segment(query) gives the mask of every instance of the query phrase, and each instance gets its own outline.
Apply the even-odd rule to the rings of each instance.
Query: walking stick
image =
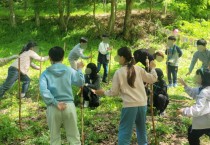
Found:
[[[21,92],[20,85],[21,87],[20,82],[20,72],[21,74],[20,69],[20,56],[18,59],[18,90],[19,104],[19,127],[22,132],[22,124],[21,126],[22,122],[21,111]]]
[[[40,61],[40,65],[39,74],[39,78],[40,78],[42,70],[42,61]],[[39,102],[40,94],[40,90],[37,97],[37,103]],[[41,58],[42,60],[42,53],[40,53]],[[38,108],[39,108],[39,104],[38,103]]]
[[[80,100],[81,106],[80,105],[81,109],[81,144],[84,145],[84,114],[83,110],[84,112],[83,99],[83,87],[80,88],[81,92],[81,96]]]
[[[112,50],[111,48],[110,53],[109,64],[108,77],[108,85],[110,80],[111,67],[111,58]]]
[[[150,107],[152,119],[152,124],[155,138],[155,145],[157,145],[157,141],[156,132],[154,119],[153,104],[153,84],[150,84]],[[146,59],[147,70],[149,73],[149,62],[148,55]]]

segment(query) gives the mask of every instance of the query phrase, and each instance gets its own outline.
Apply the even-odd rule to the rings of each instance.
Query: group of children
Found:
[[[121,113],[118,137],[118,145],[130,144],[131,137],[134,123],[136,126],[138,145],[144,145],[148,144],[147,138],[146,125],[147,99],[148,98],[145,87],[145,83],[153,84],[154,105],[161,114],[166,108],[169,102],[169,98],[167,92],[167,88],[177,85],[178,60],[182,53],[180,48],[175,45],[176,38],[169,35],[166,52],[167,57],[168,83],[168,87],[163,79],[163,74],[162,70],[156,67],[154,60],[159,60],[163,58],[163,54],[159,52],[151,54],[147,51],[138,50],[138,52],[134,52],[134,57],[133,59],[131,49],[127,47],[122,47],[117,50],[118,61],[121,66],[115,73],[113,77],[111,89],[106,91],[100,88],[100,76],[99,74],[101,63],[104,67],[103,82],[106,82],[109,54],[110,48],[108,44],[108,36],[103,34],[102,41],[99,46],[98,67],[93,63],[89,63],[86,67],[84,76],[82,72],[83,63],[77,61],[80,57],[87,59],[93,56],[83,56],[83,52],[87,45],[87,39],[83,37],[80,39],[80,43],[75,46],[70,52],[69,59],[71,67],[66,66],[62,62],[64,58],[64,50],[58,46],[53,47],[48,51],[48,56],[40,57],[37,53],[33,51],[36,47],[36,43],[30,42],[24,47],[18,56],[3,60],[5,62],[16,58],[13,64],[9,67],[7,79],[0,87],[0,99],[4,94],[15,82],[18,78],[19,70],[21,79],[23,83],[21,96],[25,97],[29,86],[30,80],[27,74],[30,66],[36,69],[41,69],[32,63],[32,59],[43,61],[50,59],[51,65],[42,74],[39,81],[40,87],[40,92],[43,99],[47,106],[47,120],[50,131],[50,145],[61,145],[60,128],[63,123],[66,133],[67,139],[70,144],[81,145],[79,131],[77,125],[77,118],[76,109],[74,103],[74,96],[72,90],[73,85],[83,88],[84,105],[87,106],[97,107],[99,104],[99,96],[105,95],[108,96],[120,96],[123,101],[123,105]],[[196,105],[178,110],[177,114],[193,117],[192,125],[188,131],[188,140],[191,145],[198,145],[200,136],[205,134],[210,136],[210,124],[209,120],[210,116],[210,73],[209,68],[210,56],[210,52],[206,47],[206,42],[203,38],[197,41],[198,51],[194,54],[188,74],[191,73],[196,61],[199,59],[203,62],[202,68],[196,71],[197,84],[201,85],[197,88],[189,88],[183,79],[179,79],[180,84],[184,85],[186,92],[196,100]],[[141,62],[145,65],[145,69],[135,64]]]

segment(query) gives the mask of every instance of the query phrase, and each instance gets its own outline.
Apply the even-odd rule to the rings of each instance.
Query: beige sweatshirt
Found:
[[[152,69],[150,73],[148,73],[142,68],[138,66],[133,66],[135,67],[136,77],[135,82],[134,84],[135,88],[130,87],[127,82],[127,66],[123,66],[115,72],[114,77],[113,75],[112,87],[110,90],[106,91],[105,90],[105,95],[110,96],[115,96],[120,95],[123,101],[123,108],[127,107],[146,106],[147,104],[147,96],[145,91],[144,82],[152,84],[153,83],[157,81],[157,75],[155,69]]]
[[[27,74],[30,67],[33,67],[35,69],[39,69],[39,67],[32,63],[32,59],[39,61],[44,61],[48,60],[49,57],[48,56],[42,57],[40,57],[37,53],[32,50],[27,50],[29,51],[26,51],[21,54],[20,53],[19,59],[20,57],[20,69],[21,73],[26,74]],[[18,59],[17,59],[12,63],[11,67],[12,66],[18,69]]]

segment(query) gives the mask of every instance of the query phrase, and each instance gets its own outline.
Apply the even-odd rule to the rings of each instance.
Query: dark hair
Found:
[[[174,36],[170,36],[169,35],[168,40],[171,40],[176,41],[176,37]]]
[[[118,52],[117,52],[119,56],[123,56],[124,57],[127,64],[128,71],[127,72],[127,81],[130,87],[135,88],[134,84],[136,76],[136,74],[133,64],[134,66],[134,60],[132,56],[132,52],[131,52],[130,48],[126,47],[120,47],[122,48],[118,49]]]
[[[156,74],[157,72],[158,80],[161,81],[162,80],[164,76],[163,71],[159,68],[155,68]]]
[[[83,37],[80,38],[80,43],[87,43],[88,42],[87,38]]]
[[[62,60],[64,56],[64,52],[63,48],[62,48],[58,46],[54,46],[56,47],[52,47],[49,51],[48,54],[51,60],[55,62],[58,62]]]
[[[201,45],[206,46],[207,45],[207,41],[206,40],[202,38],[202,39],[197,40],[197,45]]]
[[[36,46],[37,46],[37,43],[32,41],[28,42],[25,46],[24,45],[20,53],[18,54],[21,54],[25,51],[27,51]]]
[[[160,57],[164,58],[164,54],[162,52],[158,51],[154,53],[153,56],[155,60],[157,56],[162,56]]]
[[[86,67],[91,69],[90,77],[93,81],[94,80],[97,78],[97,72],[98,74],[97,67],[94,63],[90,63],[87,65],[88,66]]]
[[[201,84],[203,88],[208,87],[206,86],[210,86],[210,70],[208,69],[201,69],[203,68],[199,69],[196,71],[196,75],[201,75]]]

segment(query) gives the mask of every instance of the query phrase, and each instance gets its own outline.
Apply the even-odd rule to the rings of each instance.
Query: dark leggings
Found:
[[[206,129],[192,129],[192,124],[188,129],[188,140],[190,145],[200,145],[200,140],[199,139],[201,136],[205,134],[206,135],[210,137],[210,128]]]

